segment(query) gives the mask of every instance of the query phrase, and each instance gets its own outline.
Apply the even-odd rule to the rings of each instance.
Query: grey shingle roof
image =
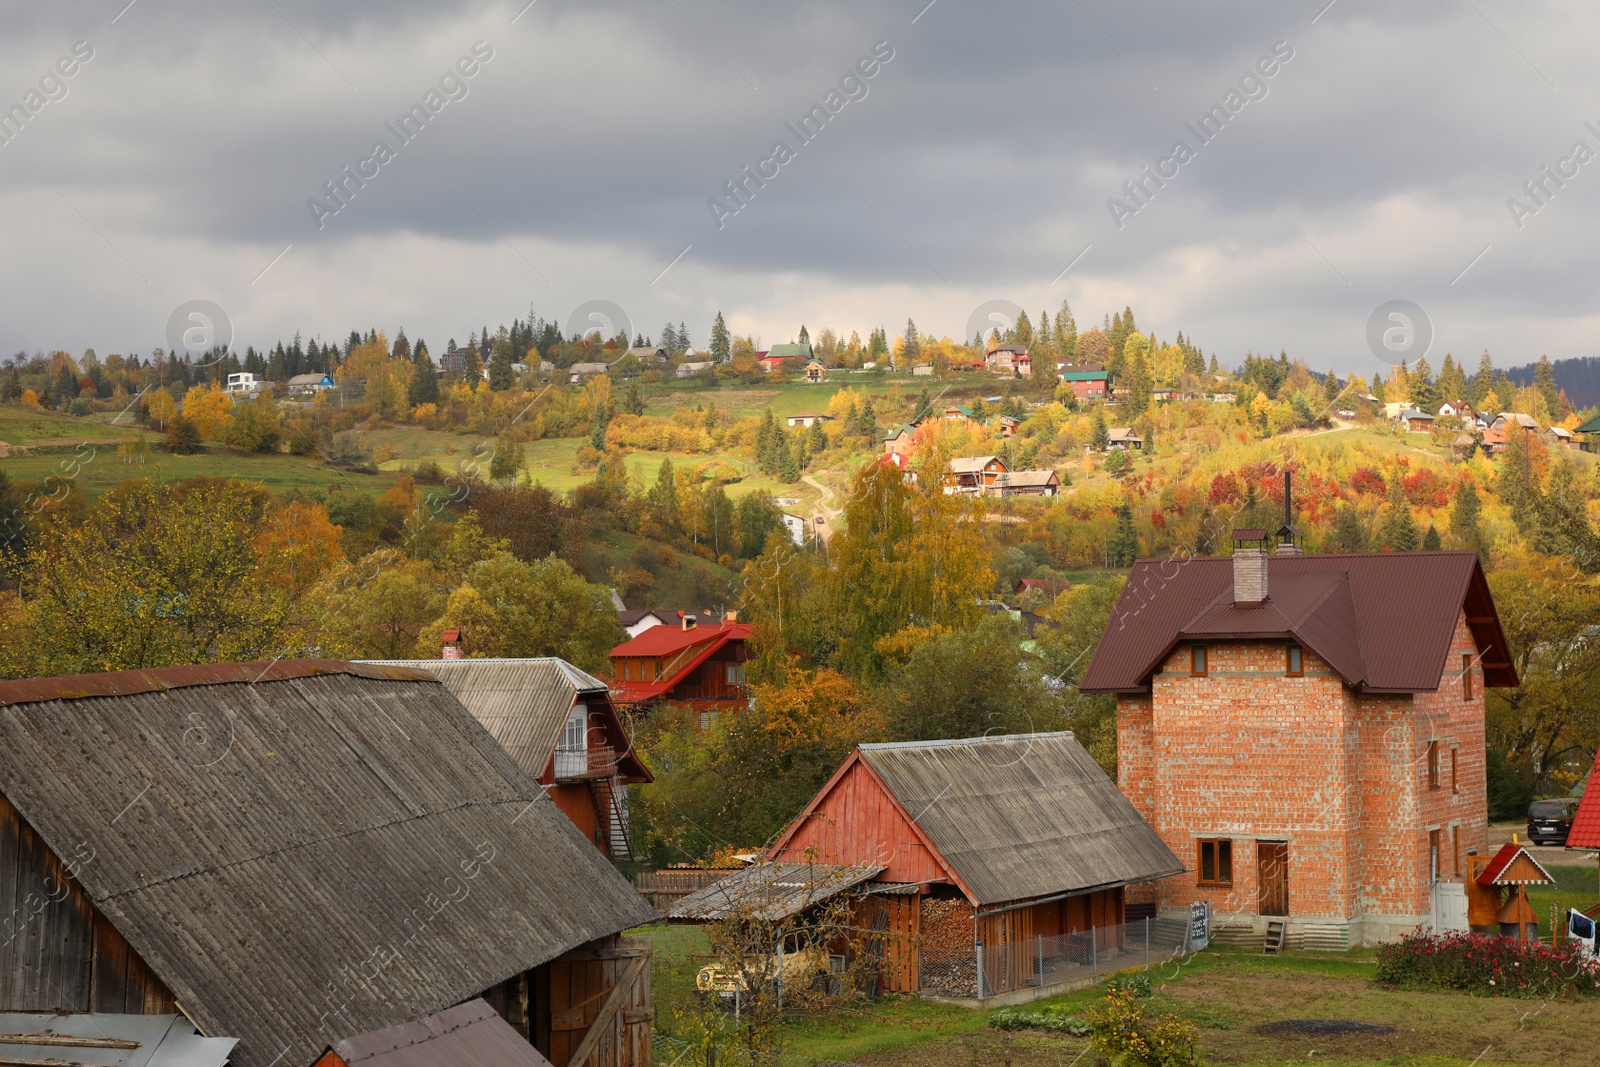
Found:
[[[1180,873],[1184,866],[1069,732],[925,742],[862,745],[859,752],[981,905],[1019,901],[1056,893],[1085,891]]]
[[[579,945],[649,920],[655,913],[562,814],[536,783],[437,681],[418,672],[327,661],[281,661],[274,664],[219,665],[0,683],[0,790],[59,856],[86,842],[95,852],[77,874],[91,900],[157,974],[204,1032],[237,1036],[236,1067],[309,1063],[332,1042],[436,1013]]]

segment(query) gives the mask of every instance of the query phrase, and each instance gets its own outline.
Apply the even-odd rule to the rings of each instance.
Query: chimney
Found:
[[[458,660],[462,658],[461,639],[460,629],[449,629],[442,632],[441,637],[442,641],[441,660]]]
[[[1275,550],[1277,555],[1301,555],[1301,548],[1297,540],[1299,533],[1293,526],[1292,487],[1292,471],[1286,468],[1284,472],[1284,490],[1285,518],[1283,527],[1278,531],[1278,543]]]
[[[687,631],[695,628],[697,624],[697,619],[695,615],[679,610],[678,614],[681,620],[682,630]]]
[[[1267,534],[1263,529],[1241,529],[1233,531],[1235,546],[1233,555],[1234,603],[1238,605],[1254,605],[1262,603],[1268,598],[1268,558],[1266,550]]]
[[[729,624],[738,622],[738,612],[735,610],[729,610],[724,614],[723,622]]]

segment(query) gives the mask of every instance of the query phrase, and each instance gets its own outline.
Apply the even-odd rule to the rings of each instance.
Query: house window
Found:
[[[1438,741],[1429,741],[1427,753],[1428,786],[1435,789],[1439,788],[1440,783]]]
[[[726,665],[726,683],[731,686],[739,685],[743,685],[744,681],[744,676],[743,665],[739,663],[730,663]]]
[[[1452,794],[1459,794],[1458,777],[1458,749],[1452,747],[1450,751],[1451,776]]]
[[[1287,647],[1287,659],[1286,668],[1288,676],[1297,677],[1302,676],[1303,672],[1302,665],[1302,650],[1300,646],[1292,644]]]
[[[1437,828],[1429,832],[1430,881],[1437,881],[1440,873],[1440,832]]]
[[[1455,877],[1461,877],[1461,872],[1460,826],[1458,824],[1451,827],[1453,862],[1453,872]]]
[[[1232,885],[1232,874],[1231,839],[1203,839],[1198,841],[1199,861],[1199,885]]]
[[[1191,675],[1195,677],[1207,677],[1207,645],[1191,645]]]
[[[587,748],[587,734],[588,718],[586,705],[578,704],[573,707],[560,735],[555,755],[555,772],[557,779],[584,775],[588,770]]]
[[[1462,666],[1462,696],[1464,700],[1473,700],[1472,654],[1462,654],[1461,658]]]
[[[662,666],[661,661],[658,660],[652,661],[654,666],[654,680],[660,681],[661,676]]]

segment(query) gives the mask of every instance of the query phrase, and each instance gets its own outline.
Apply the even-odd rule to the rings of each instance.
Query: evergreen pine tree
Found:
[[[827,447],[827,436],[822,420],[818,419],[813,422],[808,431],[809,441],[809,453],[813,456],[820,455]]]
[[[1342,386],[1336,373],[1331,368],[1327,373],[1324,382],[1324,398],[1330,405],[1338,398],[1342,390]]]
[[[1331,541],[1333,549],[1340,552],[1364,552],[1368,548],[1366,530],[1358,512],[1352,507],[1344,506],[1338,509]]]
[[[1130,506],[1125,503],[1116,509],[1117,525],[1108,547],[1109,563],[1115,567],[1128,567],[1138,558],[1139,546]]]
[[[710,336],[710,350],[712,358],[715,362],[725,363],[729,361],[731,344],[729,331],[723,313],[719,310],[716,314]]]
[[[705,409],[704,424],[704,429],[707,434],[712,434],[718,429],[718,413],[716,408],[712,405],[708,404]]]
[[[508,336],[501,336],[494,341],[489,368],[489,388],[494,391],[503,391],[509,389],[514,384],[515,376],[512,365],[514,361],[510,342]]]
[[[1477,551],[1482,558],[1484,550],[1480,526],[1481,520],[1481,500],[1475,486],[1469,482],[1463,482],[1457,492],[1452,508],[1448,527],[1454,544],[1459,548]]]
[[[1092,449],[1097,452],[1104,452],[1109,442],[1109,433],[1103,415],[1102,409],[1097,405],[1091,418],[1090,444]]]
[[[875,412],[871,397],[869,395],[862,406],[859,417],[859,421],[862,435],[870,441],[878,440],[879,432]]]
[[[1435,525],[1431,524],[1423,538],[1421,545],[1422,551],[1439,551],[1442,547],[1440,536]]]
[[[1556,419],[1560,406],[1559,392],[1553,379],[1553,368],[1547,355],[1542,355],[1535,369],[1534,384],[1544,408],[1544,419],[1551,420]]]
[[[1381,538],[1383,547],[1396,551],[1414,551],[1419,547],[1420,537],[1411,506],[1404,493],[1399,474],[1395,473],[1389,486],[1386,512],[1382,523]]]
[[[904,344],[901,357],[904,362],[905,366],[914,366],[920,355],[920,349],[919,332],[913,320],[908,317],[903,337]]]
[[[798,344],[810,344],[810,337],[806,326],[802,324],[799,331],[798,338]]]
[[[678,344],[678,354],[680,355],[688,350],[692,347],[690,336],[685,323],[680,321],[676,333],[676,337]]]
[[[1485,397],[1494,389],[1496,372],[1489,353],[1485,350],[1481,355],[1477,371],[1470,381],[1467,398],[1476,410]]]
[[[630,380],[629,385],[623,404],[623,408],[627,413],[637,416],[644,415],[646,406],[640,392],[638,380]]]
[[[437,403],[439,398],[438,375],[434,364],[428,352],[425,342],[420,338],[413,351],[411,377],[408,388],[408,401],[412,407],[427,403]]]

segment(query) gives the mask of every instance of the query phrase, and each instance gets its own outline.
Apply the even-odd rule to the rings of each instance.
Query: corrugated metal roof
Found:
[[[244,663],[220,663],[0,681],[0,707],[42,701],[125,695],[204,685],[263,682],[335,674],[402,680],[428,680],[426,675],[418,674],[408,661],[396,661],[397,666],[359,665],[343,661],[282,659]]]
[[[581,699],[595,710],[610,711],[609,684],[557,658],[497,659],[464,659],[459,660],[365,661],[364,665],[380,667],[409,666],[441,681],[530,774],[543,775],[574,704]],[[632,776],[649,778],[644,766],[630,756],[630,766],[624,771]]]
[[[86,892],[206,1032],[239,1036],[236,1067],[309,1062],[334,1040],[406,1022],[443,1009],[579,945],[654,918],[654,912],[480,724],[430,675],[384,676],[396,668],[294,664],[278,665],[282,680],[173,686],[172,675],[155,671],[163,685],[124,695],[15,704],[0,709],[0,790],[58,855],[94,854],[76,873]]]
[[[749,918],[772,922],[782,921],[866,882],[884,870],[883,866],[840,865],[792,862],[754,864],[682,898],[668,915],[669,919],[688,921],[718,921],[736,913],[746,913]]]
[[[633,638],[613,648],[609,654],[613,657],[659,657],[674,654],[687,648],[714,640],[745,639],[749,636],[749,623],[722,623],[715,625],[704,625],[685,630],[677,625],[665,625],[649,628]]]
[[[550,1062],[481,999],[475,999],[419,1020],[340,1041],[332,1048],[349,1067],[551,1067]]]
[[[1349,686],[1377,692],[1411,692],[1436,690],[1444,671],[1458,618],[1464,610],[1478,649],[1487,684],[1498,688],[1518,684],[1488,586],[1474,552],[1416,552],[1270,556],[1268,560],[1268,600],[1258,605],[1233,605],[1233,561],[1228,557],[1136,562],[1081,685],[1085,692],[1137,692],[1148,688],[1150,676],[1180,641],[1198,639],[1281,638],[1299,641],[1329,662]]]
[[[1131,883],[1181,873],[1185,867],[1069,732],[982,737],[952,741],[860,745],[859,753],[933,845],[977,904],[986,905]]]
[[[0,1013],[0,1063],[20,1063],[102,1065],[106,1067],[224,1067],[237,1040],[225,1037],[201,1037],[187,1020],[175,1015],[70,1014]],[[103,1047],[73,1043],[74,1039],[116,1042],[123,1047]]]

